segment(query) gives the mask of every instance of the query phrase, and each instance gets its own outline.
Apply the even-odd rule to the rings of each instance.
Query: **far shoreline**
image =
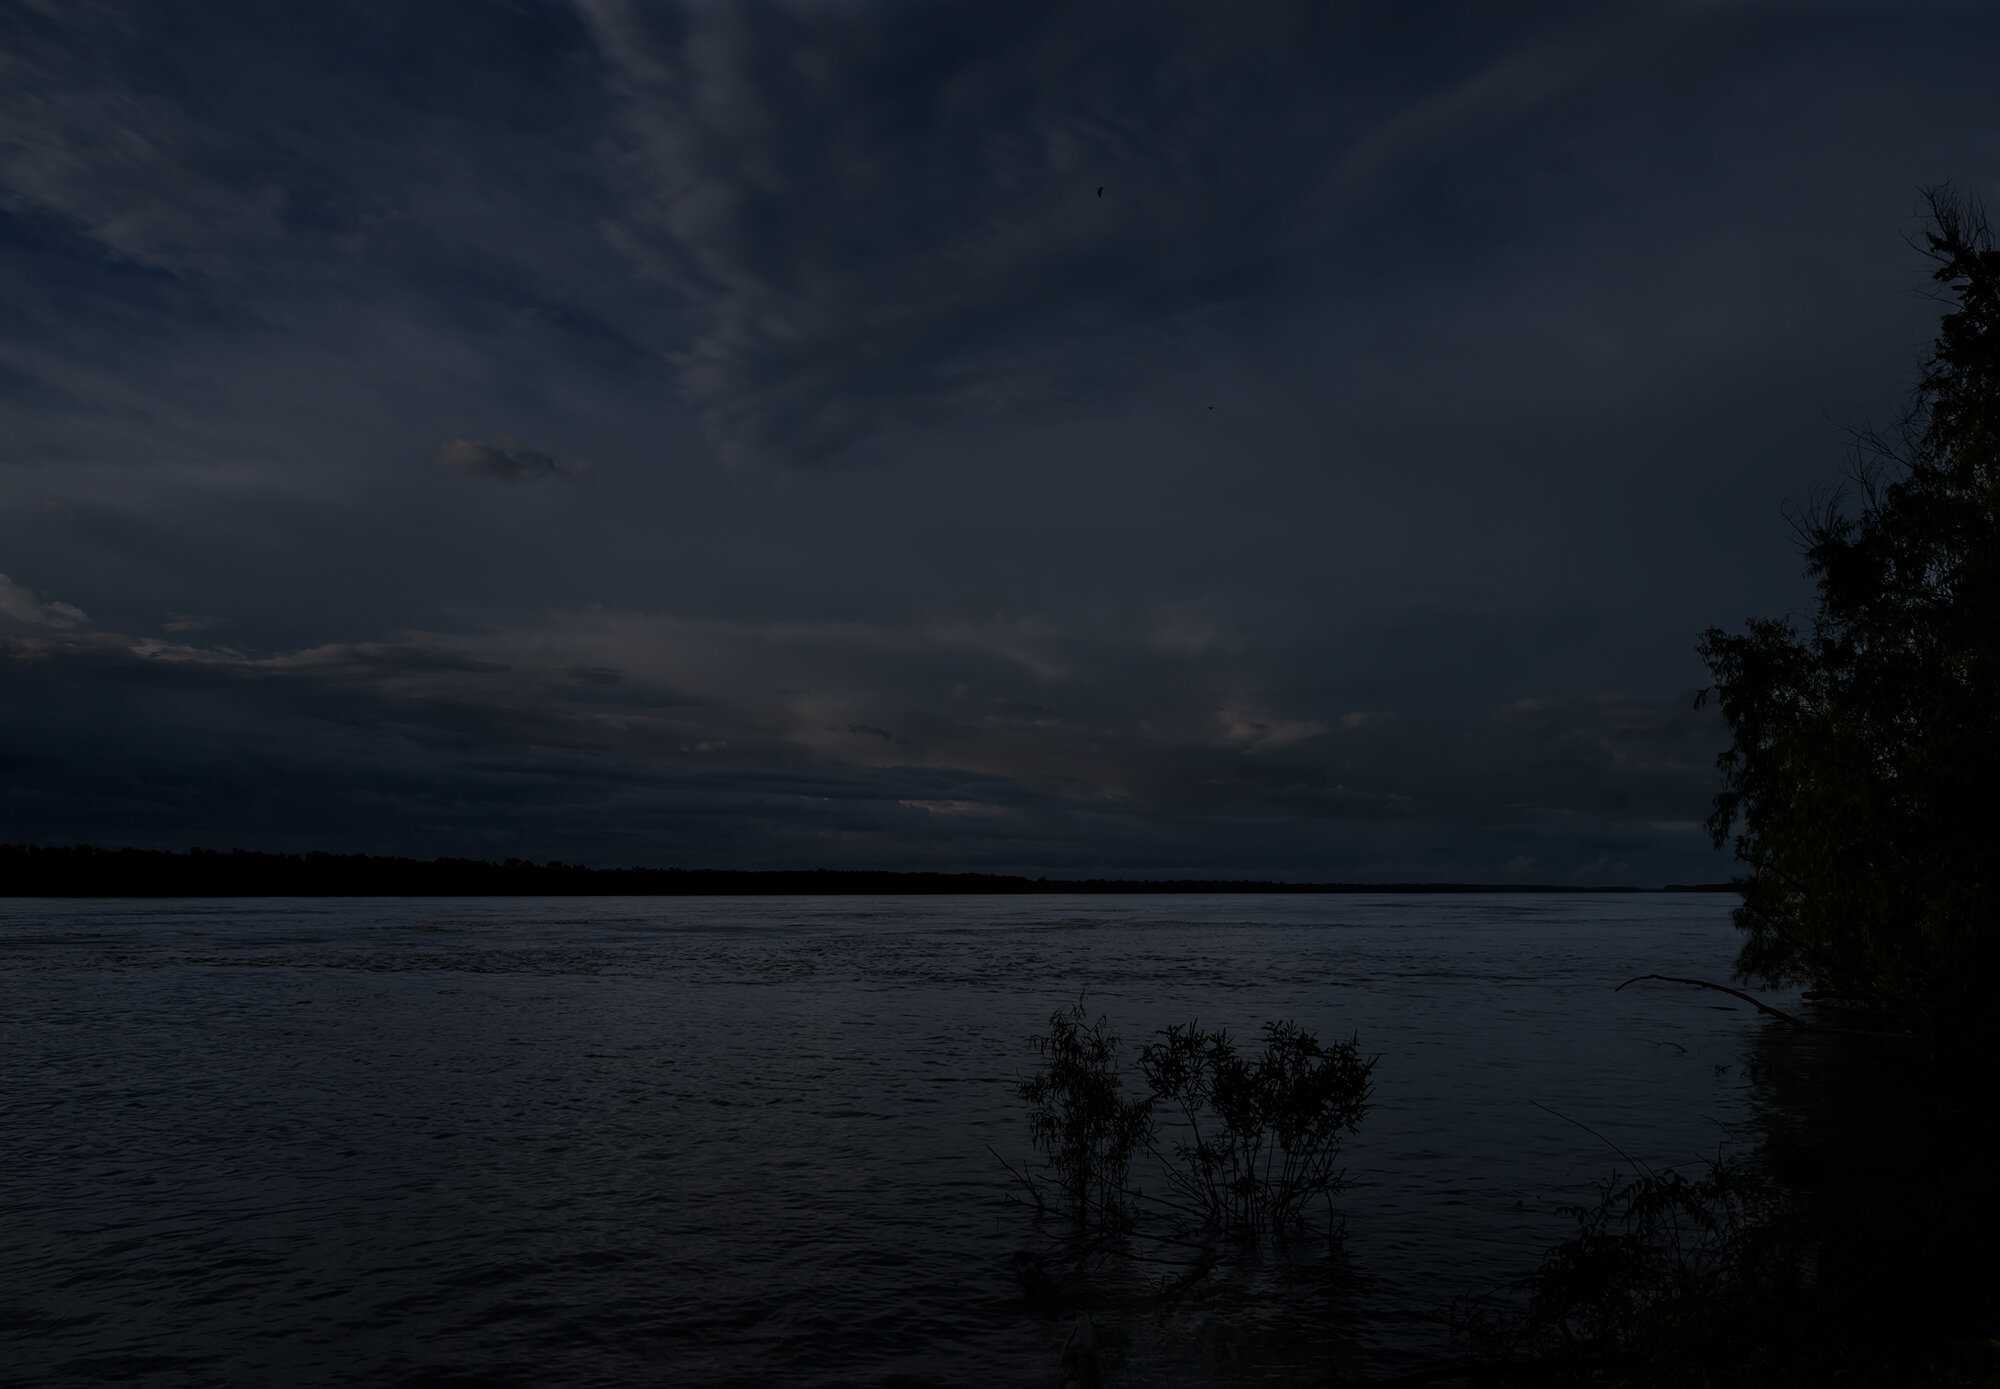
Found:
[[[768,870],[660,868],[595,868],[557,861],[430,859],[317,852],[290,854],[250,851],[103,849],[92,846],[0,845],[0,898],[519,897],[1033,896],[1042,895],[1507,895],[1667,894],[1736,892],[1736,883],[1666,885],[1430,882],[1307,882],[1206,878],[1051,878],[1009,874],[874,870]]]

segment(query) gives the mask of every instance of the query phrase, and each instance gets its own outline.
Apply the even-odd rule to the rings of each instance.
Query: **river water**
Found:
[[[1056,1239],[1018,1200],[988,1145],[1019,1165],[1027,1156],[1026,1117],[1013,1088],[1034,1062],[1026,1040],[1080,996],[1135,1048],[1160,1026],[1195,1019],[1245,1035],[1277,1018],[1378,1051],[1374,1108],[1346,1147],[1345,1245],[1230,1255],[1188,1293],[1167,1301],[1137,1295],[1189,1248],[1142,1238],[1097,1313],[1110,1385],[1304,1384],[1325,1373],[1388,1374],[1446,1352],[1441,1308],[1523,1270],[1571,1226],[1557,1208],[1630,1159],[1662,1166],[1749,1146],[1751,1012],[1719,994],[1618,981],[1645,972],[1725,977],[1734,946],[1726,895],[0,901],[0,1381],[174,1385],[1051,1385],[1069,1322],[1025,1302],[1009,1261]]]

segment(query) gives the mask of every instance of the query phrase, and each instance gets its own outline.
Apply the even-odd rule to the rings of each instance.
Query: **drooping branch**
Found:
[[[1906,1039],[1915,1035],[1902,1030],[1855,1028],[1836,1026],[1803,1019],[1765,1003],[1746,992],[1733,987],[1702,979],[1653,973],[1633,977],[1618,985],[1615,993],[1634,983],[1650,980],[1669,982],[1722,992],[1748,1003],[1760,1012],[1807,1031],[1843,1035]]]
[[[1728,994],[1750,1004],[1760,1012],[1804,1029],[1813,1030],[1820,1026],[1762,1002],[1747,992],[1725,985],[1695,978],[1663,975],[1655,973],[1636,976],[1620,984],[1613,992],[1618,992],[1634,983],[1650,980],[1669,982],[1713,990]]]

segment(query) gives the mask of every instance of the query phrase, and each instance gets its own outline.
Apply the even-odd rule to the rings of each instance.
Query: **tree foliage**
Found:
[[[2000,855],[2000,361],[2000,255],[1981,208],[1946,189],[1929,195],[1931,219],[1923,244],[1948,311],[1898,437],[1867,436],[1852,488],[1796,518],[1818,608],[1803,631],[1787,619],[1755,619],[1742,634],[1709,629],[1700,645],[1734,741],[1718,762],[1725,782],[1707,825],[1719,848],[1733,844],[1747,870],[1736,920],[1744,935],[1737,976],[1773,986],[1797,983],[1887,1006],[1934,1038],[1963,1040],[1992,1021],[2000,940],[1994,917]]]

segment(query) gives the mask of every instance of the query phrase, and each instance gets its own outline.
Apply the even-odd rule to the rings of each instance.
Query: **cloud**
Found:
[[[1367,63],[1331,9],[1270,7],[1253,17],[1169,5],[1135,10],[1035,2],[1006,8],[692,5],[670,10],[617,0],[579,0],[620,107],[616,163],[623,204],[604,229],[612,243],[695,308],[696,335],[676,356],[683,386],[724,458],[813,462],[874,436],[961,412],[989,414],[1101,396],[1178,358],[1190,329],[1219,313],[1296,303],[1303,280],[1379,184],[1399,185],[1463,141],[1564,94],[1595,59],[1586,45],[1438,65]],[[1369,91],[1369,102],[1327,102],[1324,93],[1347,86]]]
[[[30,589],[0,573],[0,615],[18,622],[61,629],[69,629],[89,622],[87,615],[75,606],[60,602],[41,602]]]
[[[1225,707],[1217,711],[1217,718],[1222,724],[1226,740],[1254,753],[1269,753],[1324,734],[1328,726],[1317,720],[1285,719],[1247,712],[1236,708]]]
[[[1147,613],[1118,624],[1014,620],[945,628],[914,622],[732,621],[590,607],[498,621],[481,628],[258,652],[99,631],[0,637],[10,688],[89,688],[99,700],[146,697],[115,718],[148,780],[207,785],[222,773],[164,765],[157,710],[209,711],[221,747],[250,725],[276,729],[259,765],[303,765],[354,813],[345,843],[386,842],[471,816],[438,848],[478,849],[478,833],[531,834],[569,854],[586,823],[630,861],[665,861],[640,830],[664,815],[699,849],[687,861],[1025,865],[1224,865],[1255,872],[1286,864],[1354,864],[1357,876],[1489,875],[1523,851],[1549,871],[1596,857],[1605,843],[1661,844],[1655,823],[1684,819],[1706,791],[1709,732],[1683,701],[1565,700],[1549,725],[1515,724],[1506,743],[1491,742],[1490,698],[1402,710],[1381,738],[1324,739],[1342,715],[1217,697],[1218,671],[1158,649]],[[66,736],[44,779],[50,795],[78,781],[90,744]],[[424,780],[392,824],[368,816],[378,785],[411,784]],[[498,778],[529,799],[476,812],[462,796]],[[1025,629],[1068,678],[1049,680],[1016,649]],[[108,754],[88,783],[123,805],[123,772]],[[1674,836],[1680,864],[1704,853],[1699,836]],[[36,715],[44,722],[70,717],[60,698]],[[573,822],[528,807],[569,806]],[[54,833],[40,820],[13,833]]]
[[[571,472],[581,468],[580,464],[564,465],[548,453],[504,441],[492,444],[464,439],[453,439],[442,445],[435,456],[434,465],[439,468],[510,482],[528,481],[552,474]]]
[[[908,809],[917,810],[931,815],[950,816],[979,816],[1004,815],[1009,813],[1008,807],[967,800],[939,800],[901,799],[898,804]]]
[[[1189,657],[1199,656],[1219,651],[1239,655],[1245,647],[1244,640],[1229,630],[1221,615],[1205,604],[1168,604],[1156,613],[1152,644],[1159,650]]]
[[[43,213],[65,221],[118,259],[177,272],[223,270],[232,247],[280,232],[285,194],[270,181],[230,179],[222,172],[243,160],[235,138],[192,120],[180,100],[131,84],[130,67],[157,37],[138,16],[117,6],[80,1],[73,5],[40,7],[9,28],[9,42],[0,53],[0,209]]]
[[[15,418],[0,469],[18,584],[1,595],[0,716],[47,776],[0,787],[16,835],[54,834],[45,804],[75,803],[77,837],[100,837],[151,814],[176,843],[191,814],[231,814],[292,846],[509,832],[540,858],[606,833],[648,862],[662,804],[760,862],[821,862],[874,823],[885,864],[922,840],[965,862],[1025,862],[994,826],[1109,863],[1187,866],[1218,844],[1241,863],[1490,864],[1525,856],[1545,875],[1650,841],[1696,878],[1702,814],[1726,730],[1675,692],[1703,681],[1689,635],[1715,620],[1804,602],[1773,511],[1839,454],[1823,424],[1891,408],[1935,310],[1898,293],[1916,274],[1893,233],[1910,188],[1943,166],[1993,187],[1991,121],[1938,133],[1938,103],[1982,110],[2000,27],[1983,22],[1949,53],[1893,7],[1827,7],[1779,21],[1751,7],[1546,8],[1502,27],[1394,6],[928,5],[589,0],[528,6],[351,7],[312,25],[248,22],[255,5],[24,0],[0,29],[0,221],[13,294],[0,336],[0,395]],[[127,594],[155,643],[103,631],[48,595]],[[463,525],[467,503],[547,501],[528,548],[509,524]],[[614,465],[590,488],[503,489],[577,471],[574,452]],[[709,456],[803,465],[844,455],[871,467],[721,470]],[[321,786],[357,809],[336,835],[316,815]],[[216,730],[200,758],[179,739],[180,716]],[[522,801],[482,800],[488,777],[517,778]]]

